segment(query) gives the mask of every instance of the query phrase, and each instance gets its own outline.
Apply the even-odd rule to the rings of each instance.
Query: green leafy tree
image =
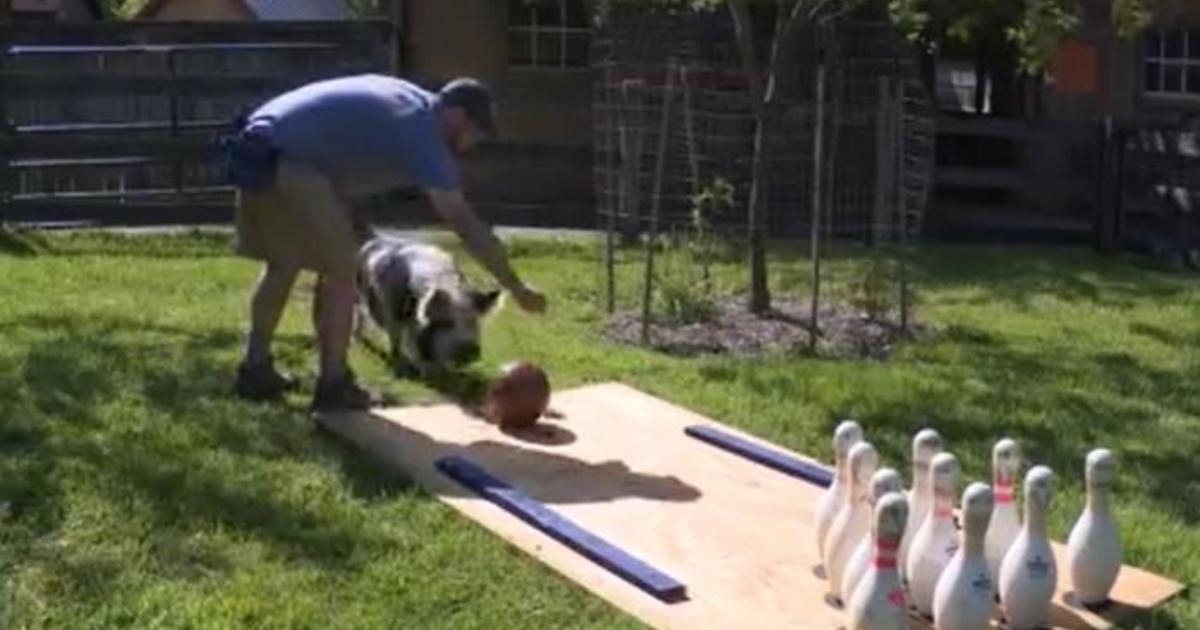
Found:
[[[911,41],[917,43],[930,58],[946,48],[964,48],[975,52],[977,76],[1005,77],[1019,72],[1028,77],[1036,77],[1044,71],[1058,44],[1078,27],[1087,3],[1076,0],[976,0],[969,2],[950,0],[887,0],[893,21],[903,29]],[[1130,37],[1146,26],[1154,13],[1166,0],[1111,0],[1110,15],[1115,32],[1122,37]],[[982,111],[984,83],[980,80],[975,97],[976,111]],[[927,68],[926,81],[932,84],[931,69]],[[995,87],[1003,89],[1005,81],[994,82]]]

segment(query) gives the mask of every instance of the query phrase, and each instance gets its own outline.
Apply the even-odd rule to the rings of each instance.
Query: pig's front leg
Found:
[[[405,348],[408,344],[409,335],[403,326],[396,325],[389,329],[390,351],[390,362],[395,375],[402,378],[413,378],[420,375],[420,371],[409,359],[409,353],[405,352]]]

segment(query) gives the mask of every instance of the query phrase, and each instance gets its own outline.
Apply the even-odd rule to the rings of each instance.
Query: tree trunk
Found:
[[[771,308],[766,256],[767,234],[769,223],[769,172],[770,152],[766,144],[777,92],[777,80],[780,75],[781,60],[786,60],[786,55],[782,54],[788,41],[797,30],[797,26],[805,17],[804,9],[822,6],[823,2],[807,2],[803,0],[776,0],[776,17],[769,59],[764,77],[757,60],[752,21],[746,0],[729,0],[744,69],[746,73],[755,119],[751,190],[748,211],[750,285],[749,310],[753,313],[763,313]]]
[[[769,309],[771,301],[767,275],[765,227],[767,211],[767,180],[765,172],[768,159],[765,149],[766,130],[768,106],[756,54],[753,25],[746,0],[730,0],[729,4],[749,89],[749,97],[754,111],[755,127],[753,146],[751,186],[747,216],[749,245],[750,289],[748,308],[751,313],[761,313]]]

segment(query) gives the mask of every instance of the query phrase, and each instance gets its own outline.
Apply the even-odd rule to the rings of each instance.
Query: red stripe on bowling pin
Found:
[[[1013,501],[1013,479],[998,472],[994,477],[994,496],[996,504],[1007,504]]]
[[[893,569],[897,568],[897,557],[896,553],[900,545],[895,541],[879,541],[877,545],[876,554],[874,560],[874,566],[883,569]]]

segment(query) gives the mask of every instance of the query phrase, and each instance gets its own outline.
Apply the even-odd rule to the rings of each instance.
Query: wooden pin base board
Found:
[[[506,433],[452,405],[390,408],[368,413],[325,414],[318,419],[323,426],[409,476],[440,499],[504,539],[652,627],[696,630],[703,628],[837,628],[845,625],[845,613],[825,602],[826,581],[818,577],[813,512],[823,488],[685,435],[687,426],[709,426],[818,466],[817,462],[624,385],[609,383],[554,393],[551,408],[561,416],[519,433]],[[664,603],[451,479],[436,468],[435,461],[450,455],[463,457],[583,528],[685,584],[687,600]],[[1097,614],[1066,603],[1065,547],[1056,545],[1060,579],[1052,621],[1055,628],[1107,628],[1130,615],[1159,605],[1183,591],[1181,584],[1132,567],[1124,566],[1113,592],[1115,604]],[[913,619],[912,628],[928,627],[926,623]]]

